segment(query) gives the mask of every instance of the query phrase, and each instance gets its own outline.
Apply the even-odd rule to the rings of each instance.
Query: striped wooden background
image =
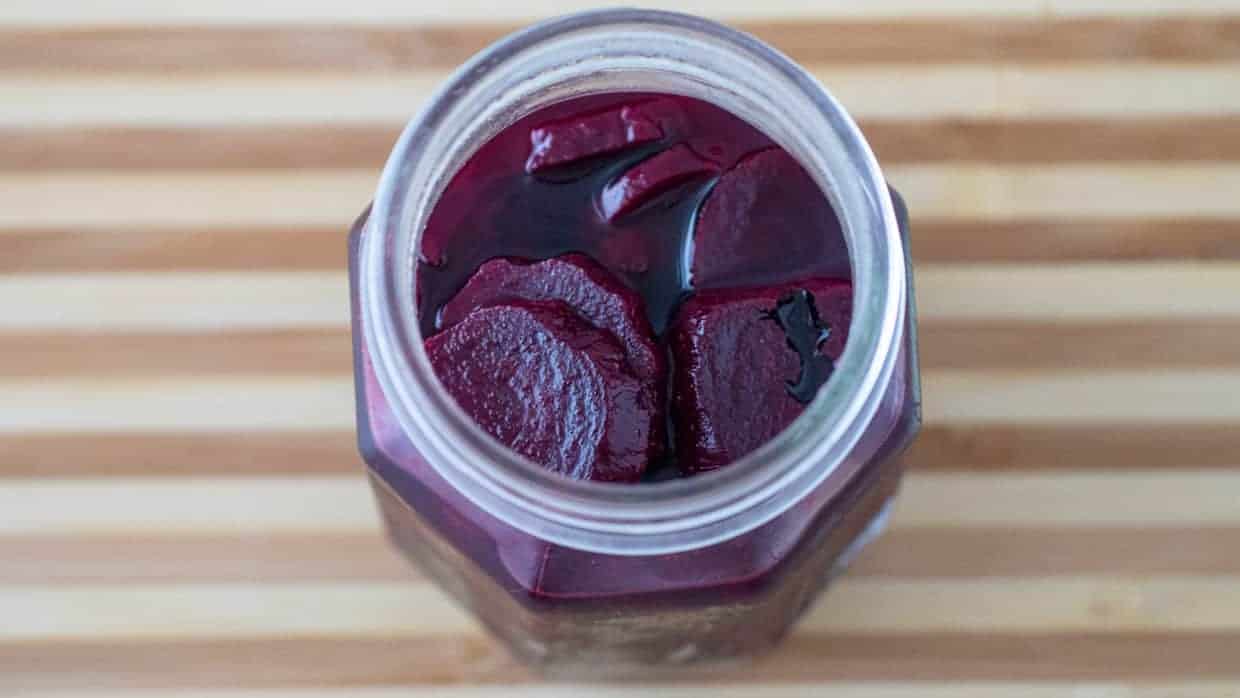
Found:
[[[2,0],[0,25],[0,696],[471,697],[622,695],[620,689],[540,685],[385,547],[353,447],[343,240],[346,224],[364,206],[396,130],[453,65],[521,22],[578,7],[567,0],[314,1]],[[689,0],[679,6],[732,21],[772,41],[808,66],[854,111],[914,213],[927,423],[893,528],[768,662],[644,692],[675,697],[1240,696],[1240,3],[1235,0]]]

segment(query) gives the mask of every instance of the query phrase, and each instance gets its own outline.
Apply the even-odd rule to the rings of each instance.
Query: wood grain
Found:
[[[119,0],[104,10],[85,0],[73,0],[51,6],[32,0],[12,0],[0,15],[0,23],[19,26],[67,25],[71,26],[196,24],[281,23],[294,16],[304,23],[343,22],[366,24],[385,21],[456,22],[467,24],[508,19],[527,21],[541,17],[589,8],[600,3],[581,3],[570,0],[537,0],[499,8],[479,0],[462,1],[449,8],[384,0],[356,2],[345,8],[330,2],[300,2],[277,0],[258,4],[235,0],[226,0],[199,7],[171,7],[153,0]],[[779,0],[757,7],[739,0],[684,0],[673,4],[677,10],[732,21],[754,17],[900,17],[974,15],[1023,18],[1053,16],[1112,16],[1215,15],[1235,9],[1229,0],[1141,0],[1118,6],[1107,0],[942,0],[932,5],[914,0],[876,0],[862,5],[841,0],[827,0],[808,7],[793,0]]]
[[[959,262],[1068,263],[1082,261],[1170,261],[1185,260],[1218,261],[1240,258],[1240,221],[1225,217],[1210,219],[1173,218],[1083,218],[1071,220],[1032,217],[1021,221],[935,220],[915,221],[911,242],[913,259],[918,263]]]
[[[88,532],[92,535],[139,535],[153,530],[177,535],[296,534],[314,535],[371,534],[380,530],[372,498],[359,473],[346,476],[256,477],[200,477],[191,481],[153,477],[6,481],[0,495],[5,515],[0,521],[0,536],[58,537]],[[952,526],[1027,529],[1086,527],[1117,528],[1140,526],[1147,528],[1224,527],[1240,526],[1240,474],[1220,470],[1130,473],[1117,486],[1113,472],[1083,471],[1030,474],[914,473],[907,479],[893,524],[896,529]]]
[[[1078,694],[1131,698],[1176,696],[1180,698],[1195,698],[1203,696],[1230,696],[1240,689],[1234,682],[1221,681],[1130,683],[1057,683],[1035,686],[1005,682],[983,682],[962,687],[949,687],[925,682],[858,682],[836,681],[825,685],[833,695],[849,698],[857,696],[878,696],[882,698],[904,698],[911,696],[923,698],[988,696],[1000,698],[1017,695],[1032,698]],[[169,694],[174,698],[288,698],[294,695],[306,698],[333,698],[343,694],[360,698],[420,698],[427,696],[454,698],[493,698],[525,694],[557,698],[580,696],[581,686],[553,686],[528,689],[518,686],[463,687],[459,688],[390,686],[302,691],[266,690],[241,691],[179,691]],[[747,688],[709,684],[647,686],[668,698],[732,698],[750,695]],[[763,695],[772,698],[789,698],[815,695],[823,686],[795,683],[764,688]],[[630,695],[633,688],[613,685],[592,687],[589,694],[598,698],[611,698]],[[42,691],[29,694],[34,698],[64,698],[78,694]],[[122,695],[140,698],[148,693],[105,693],[94,694],[105,698]]]
[[[370,199],[378,178],[374,170],[290,170],[257,172],[246,170],[200,173],[144,171],[0,174],[0,229],[43,227],[58,229],[73,227],[115,230],[120,227],[173,226],[334,225],[344,231]],[[953,163],[891,166],[885,170],[890,181],[902,192],[910,207],[927,220],[973,218],[1013,222],[1031,218],[1096,218],[1169,217],[1210,220],[1240,215],[1240,203],[1230,194],[1240,187],[1240,167],[1230,164],[1029,165],[1020,167]],[[63,200],[75,200],[76,207],[60,206]]]
[[[451,68],[522,25],[481,23],[466,25],[353,26],[183,27],[0,30],[0,64],[8,71],[48,71],[206,72],[236,70],[335,70],[384,71],[430,67]],[[1102,60],[1119,62],[1148,60],[1179,61],[1233,60],[1240,57],[1240,23],[1229,17],[1193,18],[1158,16],[1144,17],[1012,19],[927,19],[820,21],[748,21],[737,27],[777,46],[795,60],[806,63],[881,63]]]
[[[0,106],[0,128],[45,127],[132,127],[153,128],[217,126],[404,124],[447,74],[447,70],[422,70],[360,74],[342,71],[305,73],[251,71],[170,76],[105,72],[95,77],[59,74],[0,73],[0,91],[9,97]],[[1167,117],[1219,117],[1240,112],[1240,75],[1227,63],[1170,63],[1149,61],[1114,64],[1108,62],[1012,64],[812,65],[807,67],[858,119],[1105,118],[1121,121]]]
[[[937,399],[927,400],[923,408],[927,423],[1055,423],[1126,422],[1172,424],[1193,424],[1211,420],[1230,422],[1240,420],[1240,404],[1234,399],[1240,388],[1240,371],[1201,370],[1188,372],[1132,370],[1101,373],[1090,371],[1066,371],[1058,373],[1032,373],[1025,371],[942,370],[923,373],[923,387]]]
[[[352,369],[352,343],[346,328],[278,330],[181,331],[116,333],[62,332],[0,334],[0,352],[15,358],[0,366],[0,377],[24,378],[105,375],[152,376],[253,374],[274,375],[348,374]],[[920,328],[921,361],[923,369],[1032,370],[1069,371],[1086,369],[1115,370],[1138,368],[1224,368],[1240,366],[1240,321],[1208,320],[1136,320],[1073,324],[1042,321],[930,321]]]
[[[226,433],[232,431],[337,431],[354,423],[353,380],[346,376],[155,377],[138,379],[5,380],[0,396],[0,434],[111,431],[125,433],[176,432]],[[924,387],[935,399],[926,401],[923,410],[928,424],[1109,423],[1191,425],[1211,421],[1226,423],[1240,421],[1240,406],[1233,397],[1240,391],[1240,370],[1068,371],[1048,375],[1023,371],[938,370],[922,373]]]
[[[1231,423],[1221,421],[1187,425],[1136,425],[1117,422],[1085,424],[926,424],[905,460],[914,467],[937,471],[1015,472],[1052,470],[1109,469],[1119,475],[1130,471],[1220,468],[1235,468],[1240,446],[1240,431]]]
[[[379,168],[401,130],[397,124],[341,124],[329,126],[220,126],[145,128],[72,126],[0,129],[0,170],[71,170],[218,169]],[[1030,163],[1081,162],[1228,162],[1240,157],[1240,117],[1153,118],[1121,122],[1103,119],[949,119],[933,120],[871,119],[860,124],[866,137],[881,160],[888,164],[938,162]]]
[[[224,329],[275,329],[344,327],[348,312],[348,285],[344,273],[338,269],[331,272],[243,273],[176,273],[9,275],[0,278],[0,298],[14,300],[0,319],[0,331],[56,330],[83,331],[218,331]],[[51,299],[51,308],[15,301],[41,298]]]
[[[428,583],[298,583],[255,586],[241,584],[38,587],[7,587],[0,600],[6,623],[0,630],[0,642],[90,641],[107,638],[129,642],[189,635],[206,639],[304,637],[339,635],[355,637],[448,637],[483,634],[480,625]],[[1011,632],[1015,633],[1240,632],[1240,609],[1232,592],[1238,580],[1234,577],[1122,579],[1122,577],[1041,579],[923,580],[845,579],[804,617],[798,630],[811,634],[898,634]],[[1041,599],[1037,608],[1019,601],[1032,597]]]
[[[567,0],[437,4],[393,0],[176,3],[7,0],[0,9],[0,478],[0,695],[192,698],[598,696],[732,696],[1217,698],[1240,695],[1240,427],[1240,4],[1233,0],[899,0],[747,3],[729,0],[672,3],[739,24],[805,64],[859,120],[889,177],[912,205],[926,427],[904,459],[911,469],[890,528],[770,658],[665,681],[605,686],[548,683],[520,667],[385,542],[355,447],[343,233],[370,196],[396,133],[456,65],[497,36],[530,20],[580,6]]]
[[[60,646],[47,644],[4,645],[0,665],[10,685],[26,689],[63,690],[202,688],[286,688],[341,687],[348,691],[374,685],[429,686],[444,691],[478,685],[529,686],[534,679],[489,641],[469,637],[421,639],[308,638],[304,639],[157,642],[145,643],[81,642]],[[778,653],[759,663],[723,668],[708,678],[712,685],[741,682],[764,687],[810,682],[816,686],[844,680],[952,682],[969,681],[1171,681],[1236,680],[1234,656],[1229,645],[1239,636],[1222,633],[1099,635],[1084,634],[1032,636],[992,634],[985,636],[825,636],[794,633]],[[1217,698],[1227,693],[1206,693]]]
[[[358,474],[360,465],[355,435],[351,426],[343,429],[242,431],[236,432],[167,431],[119,433],[111,431],[76,431],[0,434],[0,450],[7,455],[0,463],[0,478],[55,478],[155,476],[159,477],[258,476],[279,475],[293,477],[326,474]]]
[[[306,431],[278,430],[227,432],[166,430],[124,433],[83,431],[0,434],[0,448],[7,456],[0,464],[0,478],[124,478],[134,476],[175,477],[355,474],[359,465],[355,439],[351,429]],[[1098,422],[1090,424],[927,424],[905,459],[911,467],[936,472],[998,472],[1098,470],[1119,473],[1131,471],[1234,469],[1240,442],[1240,431],[1227,422],[1173,425]]]
[[[134,226],[119,223],[108,229],[87,224],[77,228],[0,228],[6,255],[0,258],[0,272],[191,271],[322,271],[339,269],[344,258],[342,225],[269,225],[201,227]],[[951,263],[968,262],[1005,263],[1140,261],[1240,261],[1240,223],[1231,219],[1030,219],[1018,221],[968,220],[916,220],[912,243],[913,257],[918,263]]]
[[[321,329],[347,326],[348,287],[344,272],[219,272],[71,274],[13,274],[0,277],[0,298],[14,299],[0,319],[0,334],[40,332],[147,332]],[[1151,320],[1202,321],[1228,320],[1240,314],[1240,264],[1212,263],[1098,263],[1064,264],[1048,268],[1009,264],[921,265],[915,278],[919,318],[927,323],[996,320],[1029,322],[1046,321],[1075,323],[1100,321]],[[48,308],[16,300],[49,298]],[[1107,293],[1092,293],[1102,287]]]
[[[302,582],[414,582],[422,575],[401,557],[378,532],[322,534],[278,533],[263,535],[250,533],[173,535],[148,532],[125,535],[89,533],[40,537],[0,536],[0,556],[13,563],[0,568],[0,586],[100,585],[208,583],[255,584]],[[871,544],[848,573],[853,577],[880,577],[897,579],[1116,576],[1137,577],[1174,575],[1233,576],[1240,574],[1240,560],[1232,553],[1240,542],[1240,527],[1184,527],[1131,530],[1116,528],[927,527],[898,527]]]

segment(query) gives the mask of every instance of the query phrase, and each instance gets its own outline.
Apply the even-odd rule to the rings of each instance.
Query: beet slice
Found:
[[[784,279],[823,274],[821,265],[833,260],[848,260],[847,252],[839,222],[826,196],[797,161],[780,148],[768,148],[749,155],[721,176],[700,209],[694,230],[691,275],[693,285],[698,288],[719,288],[734,284],[735,279],[744,278],[750,283],[777,283]]]
[[[662,418],[642,403],[643,382],[628,365],[623,349],[610,332],[591,326],[563,302],[527,302],[481,308],[425,342],[426,351],[440,381],[464,411],[497,440],[553,472],[575,479],[627,482],[638,480],[649,461],[654,424]]]
[[[439,327],[450,327],[477,308],[504,303],[513,300],[563,300],[588,322],[615,335],[623,346],[630,364],[640,377],[661,382],[665,373],[665,358],[652,339],[653,334],[645,314],[641,297],[599,264],[583,254],[572,253],[533,263],[504,258],[497,258],[484,263],[459,292],[440,310]]]
[[[753,289],[722,290],[699,293],[682,306],[669,337],[676,364],[672,400],[681,469],[692,474],[722,467],[750,453],[785,429],[802,411],[828,377],[846,342],[852,307],[852,286],[847,280],[814,279],[795,284]]]
[[[604,188],[600,195],[600,210],[607,221],[612,221],[631,212],[664,193],[695,178],[718,172],[718,165],[698,155],[687,145],[682,143],[649,157],[631,168]]]
[[[657,121],[644,112],[640,103],[572,117],[535,127],[530,132],[531,149],[525,165],[526,173],[536,173],[550,168],[574,163],[592,157],[616,152],[625,148],[658,140],[663,137],[663,130]]]
[[[638,274],[648,272],[652,263],[645,232],[639,228],[619,228],[608,232],[598,243],[596,254],[606,268],[614,271]]]

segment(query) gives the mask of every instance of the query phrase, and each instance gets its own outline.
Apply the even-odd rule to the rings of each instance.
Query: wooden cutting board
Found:
[[[218,0],[208,2],[3,0],[0,20],[0,695],[134,695],[548,697],[591,695],[708,696],[1240,696],[1240,2],[1233,0],[818,0],[690,0],[679,5],[750,28],[806,65],[855,113],[913,212],[927,420],[893,527],[769,660],[690,683],[633,690],[543,684],[520,667],[384,545],[354,449],[344,262],[344,230],[368,199],[396,131],[454,65],[504,32],[538,17],[578,8],[566,0],[420,2],[416,0]]]

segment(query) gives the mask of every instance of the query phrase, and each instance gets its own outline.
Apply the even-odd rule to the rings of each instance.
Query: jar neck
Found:
[[[772,519],[817,486],[844,460],[871,420],[891,378],[902,335],[905,310],[905,262],[889,194],[874,157],[852,120],[822,86],[786,57],[752,37],[697,17],[653,11],[605,10],[574,15],[537,25],[494,44],[457,71],[405,129],[383,172],[361,248],[361,312],[375,372],[400,427],[440,475],[481,508],[528,534],[570,547],[613,554],[657,554],[700,548],[740,535]],[[633,486],[568,480],[543,470],[492,439],[456,406],[439,384],[422,347],[414,300],[419,239],[434,205],[452,176],[482,144],[518,119],[548,104],[591,94],[627,91],[677,94],[709,101],[756,125],[799,160],[826,193],[839,216],[850,253],[855,295],[850,340],[832,375],[800,418],[772,441],[728,467],[690,479]]]

